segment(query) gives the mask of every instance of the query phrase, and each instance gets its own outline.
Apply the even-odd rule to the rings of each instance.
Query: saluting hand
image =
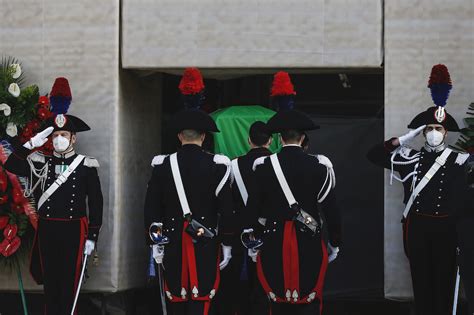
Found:
[[[416,129],[410,131],[404,135],[399,137],[398,138],[399,145],[403,146],[409,143],[415,138],[425,129],[426,125],[422,125]],[[395,142],[394,145],[397,145]]]
[[[44,130],[40,132],[33,137],[27,142],[22,145],[26,148],[30,150],[43,146],[48,140],[48,136],[54,131],[54,127],[49,127]]]

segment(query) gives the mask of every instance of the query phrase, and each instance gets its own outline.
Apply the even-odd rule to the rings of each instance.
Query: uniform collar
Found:
[[[424,146],[425,151],[430,152],[437,153],[443,151],[446,147],[445,143],[443,141],[443,143],[435,147],[430,147],[426,142]]]
[[[53,150],[53,155],[58,158],[62,159],[66,159],[70,158],[76,154],[74,150],[72,150],[68,152],[63,154],[58,153],[54,151]]]
[[[289,145],[284,145],[281,150],[281,152],[303,152],[303,148],[301,146],[294,144],[287,144]]]
[[[185,144],[181,146],[180,151],[201,151],[203,150],[201,146],[194,144]]]
[[[269,153],[270,151],[270,150],[264,147],[255,147],[257,148],[253,148],[247,153]]]

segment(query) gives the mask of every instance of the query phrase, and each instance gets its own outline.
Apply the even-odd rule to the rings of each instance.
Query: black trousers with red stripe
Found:
[[[45,314],[50,315],[63,315],[71,313],[75,291],[80,274],[81,268],[81,261],[85,239],[85,229],[84,220],[77,220],[67,221],[40,219],[38,227],[38,237],[41,265],[43,273],[45,306]]]
[[[216,299],[216,307],[219,315],[257,315],[268,314],[269,308],[268,298],[260,284],[257,277],[256,265],[246,253],[248,249],[238,248],[239,244],[233,246],[232,259],[226,268],[221,271],[221,284]]]
[[[320,304],[318,300],[315,300],[314,302],[307,304],[298,304],[300,305],[281,303],[271,303],[271,315],[320,315]]]
[[[410,266],[415,301],[416,315],[442,315],[451,314],[453,302],[455,281],[456,265],[456,249],[457,245],[455,225],[454,221],[450,217],[438,218],[420,215],[411,213],[408,218],[405,239]]]
[[[167,310],[169,315],[208,315],[212,314],[211,311],[211,302],[195,301],[186,301],[188,302],[170,303],[167,304],[168,309]]]
[[[460,250],[459,264],[460,266],[460,273],[466,298],[468,302],[468,314],[474,314],[474,228],[474,217],[468,217],[466,218],[462,218],[458,221],[457,228],[458,242]]]

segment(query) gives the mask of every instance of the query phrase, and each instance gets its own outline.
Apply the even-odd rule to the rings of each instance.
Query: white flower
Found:
[[[20,94],[20,89],[18,85],[19,84],[13,83],[12,82],[9,86],[8,90],[11,95],[15,97],[18,97]]]
[[[21,67],[20,64],[14,63],[16,64],[11,64],[11,66],[13,73],[12,75],[13,79],[16,79],[20,77],[22,73]]]
[[[1,103],[3,104],[0,104],[0,111],[3,111],[5,116],[9,116],[11,113],[11,109],[9,105],[5,103]]]
[[[8,123],[6,130],[7,136],[8,134],[11,138],[12,137],[16,136],[18,132],[17,127],[16,125],[10,122],[11,123]]]

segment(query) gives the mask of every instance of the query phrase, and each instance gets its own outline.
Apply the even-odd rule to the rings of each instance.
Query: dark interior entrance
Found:
[[[339,297],[366,298],[383,297],[383,170],[374,167],[366,160],[365,155],[371,145],[383,139],[383,121],[384,85],[382,72],[359,73],[355,72],[346,74],[332,73],[295,73],[290,72],[297,94],[295,107],[309,114],[323,128],[310,133],[310,153],[328,155],[335,167],[337,182],[336,192],[339,204],[343,213],[344,241],[340,256],[328,269],[325,292],[328,297]],[[206,91],[206,100],[204,110],[210,112],[224,107],[240,105],[256,105],[269,106],[269,92],[272,80],[272,74],[259,74],[205,79]],[[168,131],[167,123],[172,115],[182,108],[178,87],[180,76],[165,74],[163,78],[163,124],[162,153],[175,152],[177,145],[176,137]]]

